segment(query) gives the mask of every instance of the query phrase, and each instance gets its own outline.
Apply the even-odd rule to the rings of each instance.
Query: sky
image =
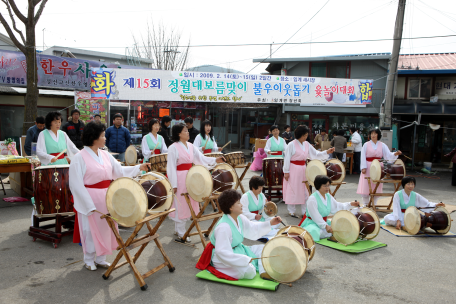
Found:
[[[294,1],[290,0],[274,1],[243,0],[217,1],[195,0],[153,1],[133,0],[127,1],[109,0],[60,0],[48,2],[36,27],[37,50],[43,49],[43,37],[45,48],[56,45],[122,54],[126,54],[126,47],[133,47],[133,36],[139,38],[147,33],[147,23],[161,23],[169,29],[173,28],[182,33],[182,41],[194,46],[190,50],[189,67],[203,65],[218,65],[248,73],[263,74],[268,63],[253,63],[253,58],[265,58],[270,55],[272,42],[272,58],[305,57],[392,52],[393,41],[336,42],[341,41],[392,39],[397,11],[398,1],[380,0],[332,0]],[[407,0],[403,33],[403,38],[456,35],[456,0]],[[456,37],[402,40],[401,54],[454,52],[456,48]],[[26,12],[27,0],[16,0],[21,11]],[[0,12],[9,20],[5,5],[0,2]],[[306,43],[294,45],[280,45],[287,41],[293,43]],[[257,46],[238,46],[243,44],[265,44]],[[200,45],[238,45],[210,47]],[[0,33],[7,33],[0,24]]]

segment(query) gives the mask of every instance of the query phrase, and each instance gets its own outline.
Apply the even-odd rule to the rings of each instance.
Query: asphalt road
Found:
[[[30,202],[10,203],[0,200],[0,303],[7,303],[123,303],[127,302],[134,303],[257,303],[381,303],[454,303],[456,299],[455,283],[456,279],[455,238],[400,238],[381,230],[375,241],[386,243],[387,247],[360,254],[350,254],[317,245],[316,254],[303,277],[290,287],[283,285],[275,292],[237,287],[197,279],[195,265],[203,247],[198,243],[197,249],[173,243],[173,223],[167,219],[159,231],[161,243],[177,270],[171,274],[166,267],[145,280],[150,288],[142,292],[129,267],[125,266],[113,272],[108,280],[102,280],[103,269],[90,272],[83,267],[81,246],[72,243],[70,237],[66,237],[56,250],[47,242],[40,240],[34,241],[27,235],[32,208]],[[450,186],[450,172],[442,172],[437,175],[440,179],[417,178],[417,192],[431,200],[456,205],[456,188]],[[153,268],[163,261],[160,252],[154,245],[150,244],[136,263],[142,274]],[[335,197],[342,202],[361,198],[355,194],[359,176],[347,176],[346,181]],[[279,213],[288,224],[299,224],[299,219],[288,217],[285,204],[279,204]],[[121,229],[122,237],[128,237],[132,229]],[[245,187],[253,173],[249,172],[244,181]],[[18,196],[11,190],[7,190],[7,196]],[[246,246],[258,243],[246,240]],[[456,233],[455,226],[450,230]],[[115,259],[113,254],[108,261]]]

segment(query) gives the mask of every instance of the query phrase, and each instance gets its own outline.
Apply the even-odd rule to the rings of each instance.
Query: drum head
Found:
[[[331,227],[333,230],[333,235],[338,242],[343,244],[348,245],[355,243],[359,237],[360,231],[359,223],[355,215],[353,215],[350,211],[344,210],[339,210],[334,216],[331,223]]]
[[[213,190],[213,183],[211,174],[208,169],[201,165],[194,165],[188,172],[186,178],[186,185],[187,191],[190,197],[197,202],[202,202],[204,197],[208,197],[212,194]]]
[[[376,181],[380,180],[381,178],[382,171],[382,167],[380,163],[377,159],[374,159],[371,164],[370,169],[370,176],[371,180]]]
[[[404,215],[404,225],[408,233],[412,235],[416,235],[420,230],[421,224],[421,214],[417,208],[413,206],[411,206],[406,209],[406,211]]]
[[[311,261],[315,254],[315,243],[312,237],[308,231],[303,228],[299,226],[294,225],[290,225],[282,228],[277,232],[276,236],[281,236],[289,234],[294,234],[294,235],[298,234],[303,236],[308,248],[305,249],[311,250],[310,251],[309,261],[310,259]]]
[[[342,174],[340,178],[336,180],[335,180],[331,182],[339,183],[344,181],[346,174],[346,170],[344,165],[340,160],[336,159],[332,159],[327,162],[338,165],[341,168]]]
[[[219,152],[213,152],[209,153],[205,153],[204,156],[209,157],[213,157],[215,158],[224,156],[223,155],[223,153]]]
[[[145,182],[145,181],[152,180],[160,182],[165,188],[167,193],[166,196],[167,196],[166,200],[163,205],[157,208],[154,208],[153,211],[167,211],[171,207],[173,200],[173,195],[172,197],[173,189],[170,182],[169,181],[163,174],[154,172],[155,173],[147,173],[141,176],[138,182],[141,184]]]
[[[379,218],[377,214],[373,209],[365,207],[360,209],[359,212],[369,214],[374,219],[374,223],[375,227],[373,232],[372,233],[365,236],[365,239],[369,239],[367,240],[373,239],[379,234],[380,228],[380,222]]]
[[[133,179],[126,177],[121,177],[112,182],[107,191],[106,196],[106,206],[111,216],[116,219],[119,224],[126,227],[131,227],[135,226],[135,222],[144,218],[148,208],[148,199],[145,191],[141,185]]]
[[[126,165],[136,165],[137,161],[137,152],[135,146],[131,145],[126,149],[125,154],[125,161]]]
[[[69,169],[70,165],[51,165],[47,166],[40,166],[34,169],[35,171],[38,170],[55,169]]]
[[[237,175],[234,168],[230,165],[226,163],[219,163],[221,164],[217,164],[213,170],[225,170],[230,172],[233,178],[233,183],[234,183],[232,187],[233,188],[237,185],[238,179]]]
[[[402,176],[405,177],[406,175],[406,168],[404,162],[400,159],[398,159],[393,163],[397,165],[401,165],[403,168],[404,175]]]
[[[322,175],[326,176],[327,175],[326,168],[321,160],[312,160],[307,164],[306,169],[306,176],[308,181],[310,185],[314,187],[314,181],[316,176],[318,175]]]
[[[448,233],[451,227],[451,218],[450,214],[446,208],[439,206],[440,207],[436,207],[434,211],[438,211],[442,212],[447,216],[448,220],[448,225],[446,229],[442,230],[437,230],[437,232],[441,234],[445,234]]]
[[[267,202],[264,206],[264,213],[269,217],[274,217],[278,212],[278,208],[276,204],[274,202],[270,201],[271,202]]]
[[[262,253],[262,257],[279,256],[262,259],[262,263],[265,270],[274,280],[287,283],[296,281],[302,277],[306,270],[308,261],[308,253],[300,243],[294,239],[286,236],[276,236],[268,241],[264,247]]]

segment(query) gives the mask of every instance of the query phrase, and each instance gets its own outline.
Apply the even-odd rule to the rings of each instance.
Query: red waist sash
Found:
[[[190,170],[191,166],[192,168],[192,163],[187,163],[185,164],[181,164],[177,166],[177,171],[186,171]]]
[[[161,154],[161,150],[159,149],[155,149],[154,152],[154,154]]]
[[[112,181],[113,180],[104,180],[100,182],[95,184],[89,185],[85,185],[86,188],[104,189],[108,188],[110,185]]]
[[[404,213],[405,213],[406,209],[401,209],[401,212]]]
[[[270,154],[273,155],[283,155],[283,152],[281,151],[276,151],[272,152],[271,150]]]
[[[205,149],[203,152],[204,154],[209,153],[213,152],[212,151],[212,149]]]
[[[376,157],[367,157],[366,160],[367,162],[371,162],[376,159],[380,160],[382,158]]]
[[[68,154],[64,153],[57,158],[59,159],[64,159],[67,155]],[[61,153],[50,153],[50,155],[56,156],[60,154]]]
[[[311,220],[313,219],[310,217],[305,216],[307,215],[305,214],[304,214],[302,219],[298,226],[302,226],[301,225],[304,221],[306,218],[309,218]],[[327,217],[323,217],[323,219],[326,223],[327,220]]]
[[[233,281],[237,281],[238,280],[221,272],[215,269],[210,263],[211,263],[212,253],[215,247],[210,241],[206,246],[196,265],[196,268],[201,270],[205,270],[206,269],[217,277],[221,279],[229,280]]]
[[[251,213],[258,214],[259,214],[259,211],[251,211]]]
[[[290,161],[292,164],[300,166],[304,166],[306,163],[306,161]]]

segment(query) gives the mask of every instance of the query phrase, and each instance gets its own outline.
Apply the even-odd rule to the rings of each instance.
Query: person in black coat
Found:
[[[190,117],[186,117],[184,121],[188,130],[190,137],[188,141],[189,142],[193,144],[196,137],[200,133],[197,129],[193,127],[193,119]]]
[[[71,111],[71,119],[61,127],[61,130],[65,132],[78,149],[83,149],[82,136],[84,128],[84,122],[79,119],[80,115],[80,111],[77,109],[75,109]]]
[[[172,119],[171,120],[170,116],[163,116],[161,120],[161,127],[158,133],[158,134],[162,136],[165,141],[166,146],[168,147],[173,144],[173,142],[170,138],[169,129],[170,131],[170,126]]]

